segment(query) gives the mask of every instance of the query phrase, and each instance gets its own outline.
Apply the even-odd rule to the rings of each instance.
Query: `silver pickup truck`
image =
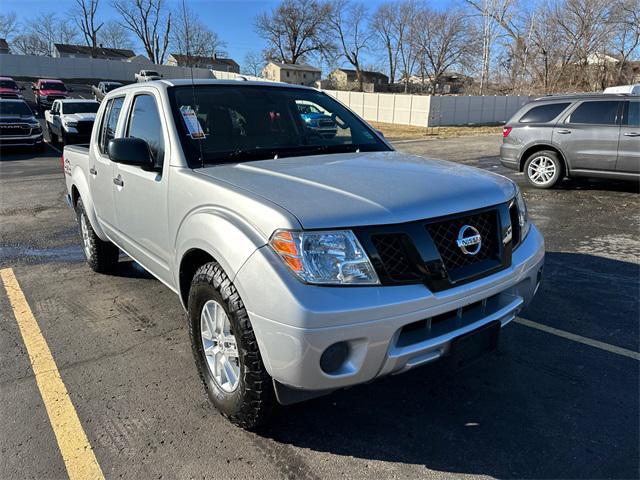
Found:
[[[403,372],[443,357],[461,365],[495,346],[500,331],[533,297],[539,285],[544,259],[544,239],[528,219],[526,207],[516,184],[502,176],[458,164],[397,153],[382,136],[339,102],[312,88],[260,82],[163,80],[125,86],[107,95],[98,112],[89,147],[65,146],[63,160],[69,203],[77,212],[87,262],[97,273],[116,269],[121,249],[178,295],[188,314],[192,347],[198,369],[212,403],[236,424],[250,429],[266,421],[275,403],[290,404],[390,374]],[[299,105],[310,105],[336,122],[336,135],[328,137],[307,126]]]

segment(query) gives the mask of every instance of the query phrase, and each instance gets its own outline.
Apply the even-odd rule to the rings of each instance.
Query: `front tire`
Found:
[[[549,150],[542,150],[531,155],[526,161],[524,167],[524,173],[527,180],[530,185],[536,188],[545,189],[553,188],[556,184],[564,178],[565,174],[564,164],[556,152]]]
[[[242,300],[234,286],[217,262],[210,262],[197,269],[191,284],[188,302],[189,329],[195,361],[209,399],[217,409],[233,423],[245,429],[253,429],[265,423],[275,404],[275,397],[272,381],[264,366],[250,321]]]
[[[91,269],[99,273],[107,273],[115,269],[118,262],[119,254],[119,248],[110,242],[101,240],[96,234],[92,227],[86,212],[81,198],[78,200],[76,208],[84,254],[87,262]]]

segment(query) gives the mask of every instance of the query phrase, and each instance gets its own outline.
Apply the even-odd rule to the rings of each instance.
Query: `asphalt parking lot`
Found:
[[[66,207],[59,153],[49,147],[43,154],[3,150],[0,163],[0,269],[12,269],[45,340],[105,478],[459,478],[468,476],[512,478],[637,478],[639,474],[639,385],[640,203],[637,184],[596,181],[567,181],[558,189],[540,192],[527,187],[522,176],[502,168],[497,159],[498,137],[483,136],[398,143],[396,148],[416,154],[459,161],[508,175],[522,186],[531,216],[545,234],[547,254],[543,283],[533,304],[502,332],[500,350],[458,373],[436,364],[278,411],[270,428],[258,434],[233,427],[208,404],[194,366],[184,314],[176,296],[132,262],[123,259],[115,276],[96,275],[84,264],[73,213]],[[67,472],[14,314],[4,289],[0,290],[0,478],[64,478]]]

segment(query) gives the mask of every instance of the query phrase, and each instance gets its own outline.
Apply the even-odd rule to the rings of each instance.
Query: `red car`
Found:
[[[67,89],[62,81],[53,79],[39,79],[32,85],[32,89],[34,92],[36,103],[39,107],[47,108],[51,106],[54,101],[58,99],[65,99],[69,97],[69,93],[72,89]]]
[[[25,89],[23,87],[19,87],[14,80],[10,77],[4,77],[0,76],[0,98],[22,99],[20,91]]]

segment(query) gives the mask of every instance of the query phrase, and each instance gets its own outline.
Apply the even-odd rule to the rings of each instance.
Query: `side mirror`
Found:
[[[110,158],[113,162],[130,165],[139,166],[144,170],[151,171],[156,169],[155,161],[153,159],[148,144],[145,140],[131,137],[125,138],[118,138],[110,140],[108,146],[108,153]]]

